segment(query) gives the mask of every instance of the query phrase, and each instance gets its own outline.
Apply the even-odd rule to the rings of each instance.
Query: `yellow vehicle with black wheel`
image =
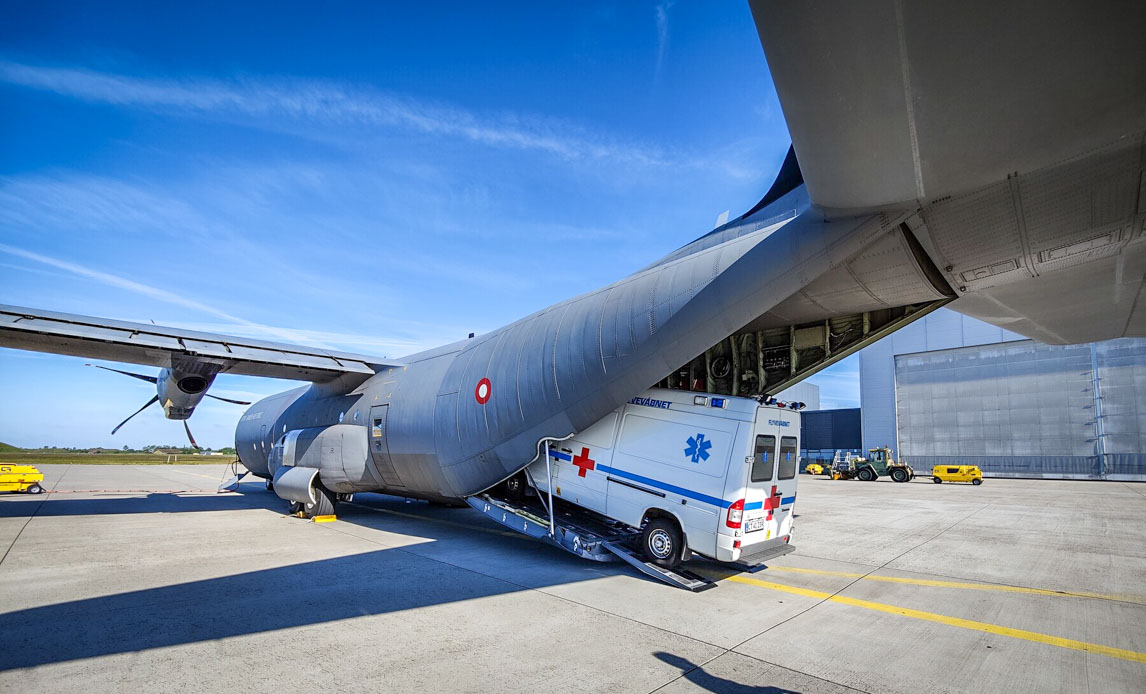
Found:
[[[39,494],[44,491],[42,484],[44,476],[35,466],[23,465],[2,464],[0,468],[0,492],[10,492]]]
[[[974,465],[937,465],[933,467],[933,482],[937,484],[945,481],[950,482],[969,482],[974,485],[980,485],[983,479],[981,471],[979,467]]]

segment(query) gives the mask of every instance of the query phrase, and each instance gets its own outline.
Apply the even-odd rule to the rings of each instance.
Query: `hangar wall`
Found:
[[[958,462],[979,464],[988,475],[1005,476],[1146,480],[1146,339],[1123,339],[1091,344],[1058,346],[1044,345],[944,309],[860,352],[861,403],[864,449],[888,442],[917,469]]]
[[[782,391],[774,396],[778,400],[784,402],[795,401],[804,403],[807,410],[819,410],[820,406],[820,390],[819,386],[808,381],[802,381]]]
[[[810,411],[802,411],[801,428],[801,458],[804,463],[813,462],[831,462],[837,450],[861,456],[861,409],[855,408],[830,410]]]

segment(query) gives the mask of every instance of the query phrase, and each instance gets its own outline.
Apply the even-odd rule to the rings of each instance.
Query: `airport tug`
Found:
[[[38,494],[44,492],[42,485],[45,476],[34,466],[26,465],[2,464],[0,468],[0,492],[8,492]]]

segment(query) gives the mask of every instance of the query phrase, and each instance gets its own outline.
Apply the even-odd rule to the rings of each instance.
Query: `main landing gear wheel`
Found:
[[[503,485],[506,497],[512,501],[519,501],[524,497],[526,485],[525,475],[522,471],[504,481]]]
[[[664,568],[673,569],[680,565],[684,552],[684,542],[681,533],[676,524],[663,518],[654,518],[647,523],[642,534],[641,547],[644,555],[648,560]]]
[[[313,490],[315,499],[315,503],[297,504],[301,508],[296,509],[295,505],[292,505],[292,512],[301,511],[304,518],[312,519],[317,516],[334,515],[336,502],[333,494],[320,484],[316,484]]]
[[[896,468],[891,471],[890,475],[893,481],[900,483],[908,482],[908,473],[904,469]]]
[[[859,470],[857,474],[858,479],[865,481],[874,481],[876,477],[875,473],[869,468],[866,467]]]

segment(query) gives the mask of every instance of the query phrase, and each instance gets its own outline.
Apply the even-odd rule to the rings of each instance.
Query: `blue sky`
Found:
[[[683,2],[668,3],[523,3],[490,9],[471,2],[431,9],[409,3],[137,4],[25,3],[8,10],[0,35],[0,302],[398,357],[500,326],[538,309],[618,279],[712,228],[720,212],[742,213],[768,189],[790,141],[747,4]],[[80,359],[0,349],[0,440],[23,446],[139,445],[183,441],[182,424],[163,419],[158,409],[143,413],[112,438],[109,429],[154,394],[144,383],[83,366]],[[241,408],[206,400],[190,422],[202,445],[229,446]],[[853,358],[818,377],[824,406],[854,406],[858,401],[858,368]],[[281,381],[223,376],[211,391],[222,396],[257,398],[293,385]]]

